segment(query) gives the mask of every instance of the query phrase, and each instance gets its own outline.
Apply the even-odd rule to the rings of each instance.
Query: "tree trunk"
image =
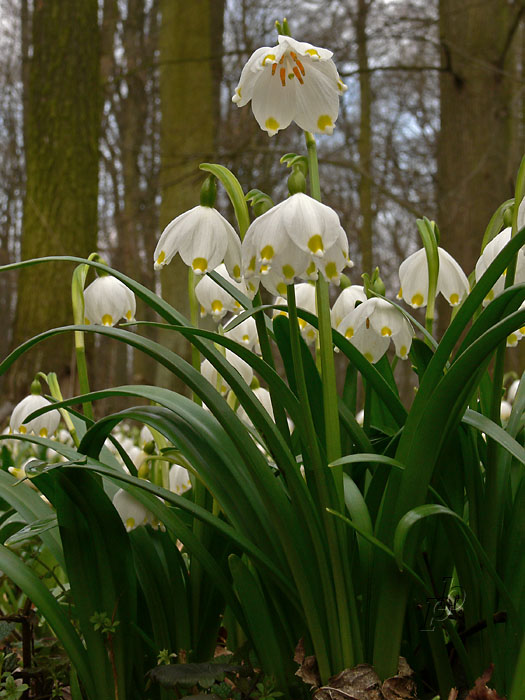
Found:
[[[513,41],[523,10],[502,0],[480,3],[466,3],[462,0],[440,0],[440,29],[442,52],[442,71],[440,79],[441,107],[441,130],[438,145],[438,223],[442,236],[442,245],[463,267],[467,274],[471,272],[479,255],[483,234],[493,212],[505,200],[513,196],[514,179],[523,149],[523,143],[517,143],[515,105],[516,71]]]
[[[222,49],[224,0],[195,0],[189,3],[182,0],[161,0],[160,5],[162,16],[160,35],[160,87],[162,118],[161,135],[161,171],[160,176],[161,196],[160,225],[162,230],[174,217],[199,204],[199,190],[205,175],[197,169],[200,163],[213,158],[220,115],[219,91],[222,72]],[[187,283],[189,272],[178,256],[161,272],[162,296],[189,318]],[[164,342],[181,355],[190,359],[190,345],[178,335],[165,334]],[[159,368],[157,383],[186,391],[180,382],[174,383],[164,368]]]
[[[100,104],[99,61],[99,33],[97,19],[97,0],[47,0],[33,3],[31,50],[25,86],[24,138],[26,166],[26,185],[21,253],[23,259],[59,254],[87,256],[97,245],[98,148]],[[42,330],[71,323],[71,264],[42,264],[20,271],[17,306],[13,341],[15,345]],[[70,373],[72,353],[72,335],[63,335],[34,348],[29,361],[17,363],[10,375],[11,394],[18,396],[28,392],[30,382],[36,371],[56,371],[62,379]]]

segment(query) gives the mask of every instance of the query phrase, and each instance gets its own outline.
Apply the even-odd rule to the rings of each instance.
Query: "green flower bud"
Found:
[[[371,298],[378,294],[384,296],[386,292],[385,286],[379,274],[379,269],[377,266],[370,277],[366,272],[362,274],[363,283],[365,291],[367,298]]]
[[[201,188],[200,197],[200,202],[201,206],[213,208],[215,203],[217,191],[216,186],[216,177],[213,175],[209,175],[204,182]]]

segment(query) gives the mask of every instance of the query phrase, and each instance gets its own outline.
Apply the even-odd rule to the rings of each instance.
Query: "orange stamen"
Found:
[[[295,58],[295,62],[299,68],[303,76],[305,75],[305,70],[300,60],[296,59]]]
[[[300,83],[300,84],[304,84],[303,78],[302,77],[300,71],[297,66],[294,66],[293,68],[293,72],[297,78]]]
[[[285,86],[286,82],[286,70],[283,66],[280,70],[280,77],[282,85],[283,86]]]
[[[283,64],[285,56],[284,53],[279,62],[279,64]]]
[[[274,63],[272,66],[272,76],[275,75],[276,69],[277,67],[277,63]]]

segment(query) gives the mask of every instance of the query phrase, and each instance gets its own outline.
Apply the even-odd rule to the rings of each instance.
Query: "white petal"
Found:
[[[351,311],[355,308],[357,302],[364,302],[367,298],[362,285],[352,285],[342,290],[334,304],[331,311],[331,323],[336,330],[340,324],[342,319]]]
[[[441,248],[438,248],[439,264],[439,271],[437,285],[437,291],[442,293],[448,301],[450,305],[455,306],[459,304],[469,292],[469,285],[467,277],[458,263],[448,252]]]
[[[260,127],[272,136],[289,125],[294,117],[296,109],[295,93],[297,80],[290,80],[285,76],[285,85],[281,81],[280,72],[282,67],[278,66],[274,76],[271,70],[265,71],[258,80],[252,98],[252,107],[253,113]]]
[[[281,211],[282,220],[288,237],[302,250],[307,253],[322,257],[327,249],[334,245],[339,238],[341,228],[338,215],[329,207],[302,193],[292,195],[285,203]]]
[[[428,292],[428,270],[425,249],[420,249],[411,255],[401,263],[399,270],[399,275],[401,286],[400,292],[403,299],[414,308],[418,308],[427,304]]]
[[[278,35],[278,41],[280,46],[285,46],[287,50],[292,50],[302,56],[307,56],[314,60],[326,61],[333,56],[333,52],[323,48],[315,46],[306,42],[300,42],[288,36]]]
[[[296,90],[296,111],[293,119],[302,129],[315,133],[332,133],[339,110],[339,86],[322,71],[317,69],[317,64],[313,63],[307,68],[304,78],[304,84],[298,86]]]
[[[276,53],[277,47],[261,47],[254,52],[248,60],[242,70],[239,82],[232,100],[238,107],[242,107],[252,99],[254,89],[260,77],[263,70],[271,70],[271,64],[267,61],[263,64],[265,57]]]
[[[224,224],[225,220],[216,209],[208,207],[201,207],[198,224],[181,242],[179,252],[183,260],[187,265],[192,267],[197,274],[203,274],[207,271],[215,269],[223,260],[228,246],[228,237]],[[196,261],[201,262],[203,267],[199,267]]]
[[[354,335],[350,338],[350,342],[372,363],[376,362],[384,355],[388,348],[390,342],[390,338],[379,335],[371,328],[367,328],[367,324],[362,324]]]
[[[192,226],[192,222],[200,207],[198,206],[181,214],[169,223],[163,231],[155,249],[154,256],[155,270],[169,263],[178,251],[181,241],[184,237],[187,225]]]

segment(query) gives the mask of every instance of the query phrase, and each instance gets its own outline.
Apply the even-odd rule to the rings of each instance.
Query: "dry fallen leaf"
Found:
[[[489,688],[486,684],[491,679],[494,668],[494,664],[491,664],[486,670],[475,682],[474,688],[470,690],[465,700],[506,700],[506,698],[501,696],[493,689]]]

